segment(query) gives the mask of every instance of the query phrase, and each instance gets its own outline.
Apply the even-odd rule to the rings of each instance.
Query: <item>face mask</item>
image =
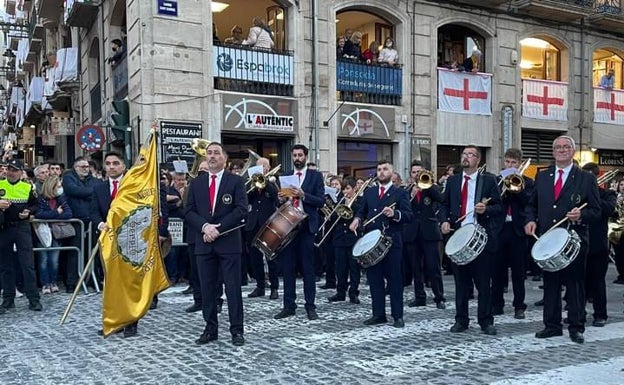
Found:
[[[391,48],[393,44],[392,43],[392,42],[388,42],[387,41],[386,46],[390,48],[390,46]]]
[[[56,193],[55,191],[56,196],[61,196],[64,192],[63,187],[58,187],[60,188],[56,189]]]

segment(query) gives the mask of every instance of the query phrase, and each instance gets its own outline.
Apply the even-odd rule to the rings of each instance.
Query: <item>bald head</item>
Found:
[[[258,166],[262,164],[264,173],[267,173],[270,169],[270,163],[269,159],[262,157],[256,161],[256,165]]]

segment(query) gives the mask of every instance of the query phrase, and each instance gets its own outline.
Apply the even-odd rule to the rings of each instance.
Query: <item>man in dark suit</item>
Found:
[[[116,197],[120,187],[122,179],[126,169],[125,164],[120,154],[113,152],[108,152],[104,159],[104,166],[107,176],[107,180],[96,185],[93,190],[93,195],[91,201],[91,212],[90,216],[99,233],[108,231],[110,229],[106,222],[107,216],[111,206],[112,200]],[[167,237],[168,233],[168,212],[166,204],[166,192],[162,189],[160,189],[159,241],[162,243]],[[137,334],[138,322],[137,321],[123,329],[124,337],[131,337]],[[158,301],[157,296],[154,296],[150,309],[155,308]]]
[[[439,250],[439,245],[442,239],[437,214],[439,204],[443,202],[443,197],[433,179],[431,187],[418,185],[419,176],[425,171],[420,161],[414,161],[411,165],[410,175],[413,180],[409,191],[412,211],[414,215],[411,221],[404,226],[403,235],[405,257],[411,259],[412,274],[414,278],[414,288],[415,298],[407,305],[413,307],[426,305],[426,296],[424,288],[424,276],[429,279],[434,296],[434,300],[438,309],[446,309],[441,272],[441,266]]]
[[[219,268],[221,268],[227,299],[232,343],[236,346],[244,346],[243,329],[243,308],[241,288],[241,257],[243,241],[240,229],[233,230],[246,218],[248,202],[244,183],[241,177],[225,171],[227,154],[221,143],[213,142],[206,148],[206,156],[209,166],[209,172],[198,176],[190,186],[187,198],[185,218],[195,236],[195,252],[202,294],[203,314],[206,325],[204,331],[196,343],[201,345],[218,339],[217,301],[217,292]]]
[[[605,282],[609,261],[608,224],[609,218],[613,216],[615,212],[616,202],[616,195],[615,191],[609,189],[605,189],[599,186],[600,211],[600,218],[588,224],[589,232],[589,250],[587,258],[587,269],[585,277],[586,291],[586,299],[592,299],[592,303],[594,311],[592,326],[601,327],[605,325],[607,321],[607,309],[606,286]],[[599,166],[595,163],[586,163],[582,169],[597,177],[599,173]]]
[[[478,173],[477,169],[481,158],[481,150],[475,146],[469,145],[464,148],[461,157],[461,164],[463,171],[448,178],[444,195],[444,203],[440,208],[440,216],[444,221],[441,226],[442,233],[446,234],[468,224],[478,224],[484,228],[488,236],[487,244],[482,252],[467,265],[455,265],[456,305],[455,323],[450,330],[453,334],[468,330],[469,321],[468,302],[473,279],[478,291],[478,322],[484,334],[493,335],[497,333],[493,323],[490,280],[492,275],[492,267],[497,249],[497,239],[499,235],[501,224],[502,207],[500,199],[500,193],[495,175],[487,173]]]
[[[493,315],[500,315],[504,313],[504,288],[508,281],[508,269],[511,268],[511,272],[514,298],[513,300],[514,314],[515,319],[524,319],[526,310],[525,297],[525,288],[524,284],[526,271],[526,261],[529,250],[527,237],[524,232],[525,216],[526,207],[533,192],[534,184],[532,179],[522,176],[524,183],[524,188],[520,191],[513,191],[507,188],[503,188],[505,192],[502,198],[504,221],[501,233],[498,255],[496,259],[492,281],[492,303]],[[505,169],[518,169],[522,160],[522,150],[515,148],[509,148],[504,155]]]
[[[291,242],[280,254],[284,284],[284,308],[273,318],[280,319],[295,315],[296,305],[296,280],[295,270],[298,259],[300,261],[303,274],[304,286],[305,309],[309,320],[319,319],[316,312],[315,299],[316,289],[315,284],[314,257],[314,238],[320,224],[318,209],[324,205],[324,187],[322,174],[318,171],[309,169],[306,165],[308,153],[308,148],[301,144],[297,144],[292,147],[292,156],[295,172],[291,175],[296,175],[301,185],[290,187],[291,202],[293,206],[302,210],[309,216],[301,223],[297,234]],[[279,198],[286,199],[285,195],[280,191]]]
[[[379,230],[392,239],[392,244],[386,255],[380,262],[366,269],[372,300],[372,317],[364,321],[364,325],[374,325],[386,323],[384,278],[387,280],[390,295],[391,309],[391,314],[394,320],[393,326],[399,328],[404,327],[403,312],[403,279],[401,271],[402,253],[402,233],[403,225],[412,219],[412,212],[406,190],[395,186],[392,182],[393,167],[391,163],[385,160],[378,163],[376,172],[379,186],[369,188],[364,192],[361,205],[349,228],[354,232],[368,220],[380,214],[373,222],[366,226],[362,231],[367,232]]]
[[[562,309],[561,288],[564,284],[567,289],[568,318],[569,322],[568,330],[572,342],[584,343],[585,304],[584,285],[585,267],[589,238],[587,224],[600,219],[600,200],[595,177],[583,171],[572,163],[576,144],[570,136],[560,136],[553,141],[553,154],[556,164],[536,174],[534,193],[527,208],[525,231],[527,235],[544,234],[555,224],[563,218],[568,218],[560,226],[576,231],[581,240],[581,248],[575,260],[562,270],[551,272],[544,271],[544,300],[543,321],[546,328],[536,333],[536,338],[548,338],[562,335],[561,313]],[[578,208],[586,202],[586,207],[582,209]]]
[[[279,205],[277,184],[270,182],[266,176],[267,180],[264,188],[260,189],[256,187],[248,193],[249,211],[245,228],[247,244],[249,251],[253,274],[256,281],[256,288],[247,296],[251,298],[265,296],[265,286],[264,255],[258,248],[251,244],[255,236],[271,215],[274,214]],[[272,259],[267,261],[269,273],[270,291],[270,299],[277,299],[279,284],[276,259]],[[257,166],[263,166],[263,173],[266,175],[270,169],[269,159],[265,158],[259,158],[256,162]]]

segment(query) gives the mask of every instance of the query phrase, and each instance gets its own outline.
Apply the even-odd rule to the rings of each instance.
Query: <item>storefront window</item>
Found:
[[[393,161],[392,144],[388,143],[371,143],[352,141],[338,141],[338,165],[337,169],[339,174],[346,176],[363,177],[367,178],[375,175],[376,171],[377,163],[382,160]],[[395,165],[396,168],[401,165]]]

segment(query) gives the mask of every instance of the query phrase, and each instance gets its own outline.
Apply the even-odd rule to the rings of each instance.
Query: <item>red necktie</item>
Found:
[[[292,202],[294,207],[297,208],[299,208],[299,198],[293,198]],[[301,180],[302,172],[296,172],[296,176],[297,174],[299,181],[300,186],[301,184]]]
[[[380,201],[382,199],[385,193],[385,186],[380,186],[379,197]]]
[[[422,195],[422,190],[418,190],[416,193],[416,197],[417,203],[420,203]]]
[[[113,189],[111,193],[111,200],[115,199],[116,196],[118,191],[118,180],[114,180],[112,181],[113,185]]]
[[[464,176],[465,180],[461,191],[461,202],[460,217],[461,217],[465,216],[468,200],[468,184],[471,178],[468,175]]]
[[[214,212],[214,204],[216,192],[216,181],[217,175],[211,175],[211,181],[209,187],[209,195],[210,203],[211,213]]]
[[[512,215],[512,212],[511,203],[510,203],[507,210],[507,215],[510,216]]]
[[[554,197],[556,201],[558,199],[562,189],[563,185],[563,176],[564,170],[560,169],[559,171],[558,169],[559,176],[554,186]]]

